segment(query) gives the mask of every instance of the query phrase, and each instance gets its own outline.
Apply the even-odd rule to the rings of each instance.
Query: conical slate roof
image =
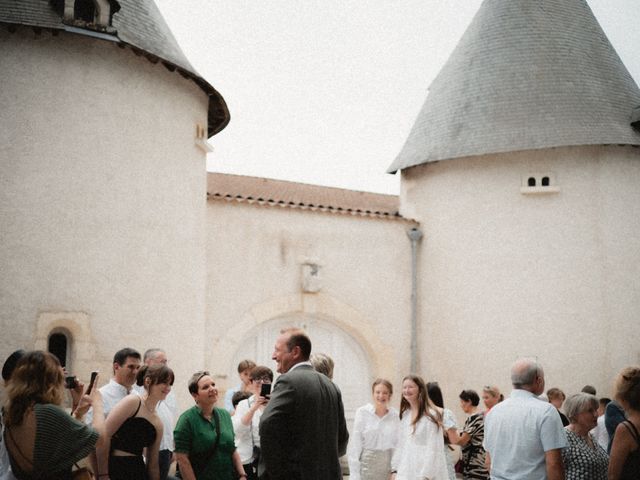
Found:
[[[79,28],[63,21],[64,2],[60,0],[0,0],[0,24],[31,26],[38,29],[63,30],[77,34],[90,36],[116,42],[134,49],[135,53],[142,53],[153,62],[160,61],[170,70],[175,70],[184,76],[191,79],[209,95],[209,135],[213,135],[223,129],[229,123],[229,112],[223,98],[191,65],[181,50],[153,0],[108,0],[112,7],[112,29],[105,33],[87,28]]]
[[[387,171],[391,172],[429,162],[475,155],[566,146],[605,144],[621,144],[640,145],[640,133],[631,126],[632,110],[640,105],[640,91],[605,35],[586,2],[582,0],[485,0],[469,27],[445,65],[430,87],[429,94],[402,150]]]

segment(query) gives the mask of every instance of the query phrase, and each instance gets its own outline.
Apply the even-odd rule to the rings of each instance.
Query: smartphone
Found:
[[[270,395],[271,391],[271,384],[263,383],[261,385],[260,396],[267,397],[267,399]]]
[[[69,389],[73,389],[77,386],[77,381],[76,377],[72,375],[69,375],[65,377],[65,388]]]
[[[91,373],[90,382],[86,390],[86,394],[90,394],[93,387],[95,383],[96,378],[98,374],[98,371],[92,371]]]

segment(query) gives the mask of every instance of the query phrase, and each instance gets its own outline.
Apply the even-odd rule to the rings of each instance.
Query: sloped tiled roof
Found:
[[[633,108],[640,106],[640,91],[605,35],[585,0],[485,0],[475,17],[447,62],[432,84],[424,105],[401,152],[389,168],[390,172],[429,162],[485,154],[566,146],[607,144],[640,145],[640,132],[631,127]]]
[[[112,17],[112,26],[117,31],[113,34],[98,33],[92,30],[74,27],[63,23],[62,14],[51,4],[50,0],[0,0],[0,23],[12,25],[20,25],[53,30],[62,30],[114,41],[129,46],[137,53],[142,53],[153,62],[160,61],[171,71],[175,71],[192,80],[209,95],[209,137],[223,129],[229,122],[229,113],[224,99],[191,65],[181,50],[153,0],[117,0],[120,8]]]
[[[231,202],[254,204],[275,207],[300,209],[333,213],[347,215],[357,215],[381,218],[409,220],[399,216],[399,197],[395,195],[388,195],[298,183],[294,182],[247,176],[216,173],[208,173],[208,183],[207,190],[208,198],[212,200],[223,200]]]

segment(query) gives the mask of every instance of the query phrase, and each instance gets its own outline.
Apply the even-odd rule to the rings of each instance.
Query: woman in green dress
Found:
[[[203,371],[194,373],[189,382],[189,391],[194,399],[196,404],[181,415],[174,430],[175,452],[182,480],[233,480],[237,476],[242,480],[246,480],[246,475],[239,455],[236,450],[232,423],[230,415],[227,410],[215,407],[218,397],[218,391],[214,381],[208,372]]]

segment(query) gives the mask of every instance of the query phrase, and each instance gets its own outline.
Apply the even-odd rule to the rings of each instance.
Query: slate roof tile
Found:
[[[640,106],[640,90],[608,40],[585,0],[485,0],[452,54],[430,87],[428,95],[402,150],[389,168],[390,172],[434,161],[495,153],[569,146],[607,144],[640,145],[640,132],[631,127],[631,118],[634,108]]]

